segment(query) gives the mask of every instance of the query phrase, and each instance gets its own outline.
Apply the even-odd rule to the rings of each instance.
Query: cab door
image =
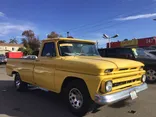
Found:
[[[40,54],[40,57],[36,60],[35,64],[34,73],[34,80],[36,85],[49,90],[54,90],[54,83],[55,69],[56,63],[55,65],[56,57],[56,47],[54,42],[47,42],[45,43],[44,43],[42,51]]]

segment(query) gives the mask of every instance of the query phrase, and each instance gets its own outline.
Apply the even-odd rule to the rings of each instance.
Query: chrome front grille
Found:
[[[112,87],[112,92],[118,91],[131,87],[139,85],[143,83],[141,79],[142,79],[142,75],[146,73],[145,72],[144,70],[140,70],[140,67],[130,67],[132,68],[128,68],[128,70],[127,70],[120,68],[120,70],[118,69],[119,70],[114,70],[111,75],[108,75],[104,76],[104,79],[102,83],[100,88],[102,92],[103,90],[104,89],[105,89],[106,82],[108,81],[112,81],[113,86]],[[122,69],[124,71],[119,71]]]
[[[121,70],[121,69],[117,71],[116,72],[114,75],[115,77],[112,78],[113,85],[113,89],[111,90],[115,90],[122,89],[136,85],[141,83],[142,81],[141,82],[142,75],[143,75],[145,71],[143,70],[139,70],[139,68],[137,67],[133,67],[128,69],[126,68],[125,68]]]
[[[140,71],[140,67],[131,67],[129,68],[122,68],[114,69],[112,73],[113,74],[118,74],[127,73]]]
[[[128,70],[128,68],[121,68],[123,69],[119,69],[119,71]]]
[[[130,70],[133,70],[138,68],[136,67],[132,67],[134,68],[130,68]]]
[[[137,67],[134,67],[130,68],[120,68],[119,71],[124,71],[129,70],[133,70],[137,69]]]
[[[141,81],[141,78],[136,78],[138,79],[129,80],[121,82],[113,83],[113,87],[121,86],[122,85],[130,83],[133,83],[137,81]]]

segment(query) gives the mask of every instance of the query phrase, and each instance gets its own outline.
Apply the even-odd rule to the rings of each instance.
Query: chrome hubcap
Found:
[[[78,89],[74,88],[70,90],[69,95],[69,101],[73,108],[74,107],[76,109],[82,108],[81,107],[83,103],[83,97],[81,93]]]
[[[156,71],[152,69],[146,71],[148,72],[146,73],[147,77],[148,80],[152,81],[156,80]]]
[[[15,84],[18,89],[20,86],[20,80],[18,79],[16,79]]]

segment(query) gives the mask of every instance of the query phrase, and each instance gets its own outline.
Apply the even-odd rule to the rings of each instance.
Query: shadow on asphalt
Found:
[[[122,108],[128,106],[129,106],[133,103],[131,102],[133,101],[129,102],[131,100],[126,99],[115,103],[114,103],[110,105],[109,106],[109,107],[114,108]]]
[[[68,110],[63,102],[62,100],[61,102],[61,97],[58,95],[54,93],[48,92],[43,91],[38,89],[39,90],[30,90],[26,92],[19,92],[15,91],[13,84],[13,81],[0,81],[0,115],[2,114],[10,116],[23,117],[74,117]]]

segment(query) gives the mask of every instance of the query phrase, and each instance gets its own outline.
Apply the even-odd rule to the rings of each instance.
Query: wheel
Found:
[[[156,70],[152,69],[148,69],[146,72],[147,80],[147,82],[153,83],[156,82]]]
[[[78,116],[82,116],[86,114],[89,110],[92,102],[91,103],[91,99],[87,88],[85,84],[84,83],[84,82],[77,80],[73,80],[75,81],[70,82],[70,84],[68,84],[67,89],[65,94],[66,96],[66,101],[70,110],[74,115]]]
[[[17,91],[26,91],[28,87],[27,83],[26,83],[22,81],[19,74],[17,73],[15,74],[13,75],[15,75],[14,78],[14,84]]]

